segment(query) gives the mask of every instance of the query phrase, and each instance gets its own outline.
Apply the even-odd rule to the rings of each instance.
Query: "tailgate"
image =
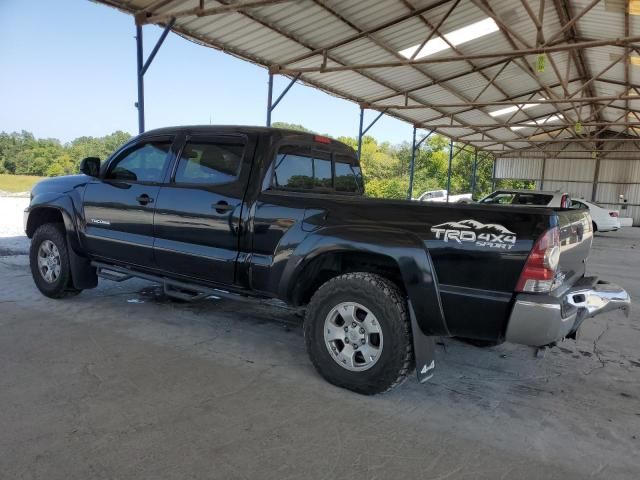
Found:
[[[558,293],[561,293],[573,284],[585,274],[586,262],[590,251],[593,235],[591,218],[587,209],[554,209],[557,215],[560,237],[561,253],[559,267],[559,275],[563,276],[562,287]]]

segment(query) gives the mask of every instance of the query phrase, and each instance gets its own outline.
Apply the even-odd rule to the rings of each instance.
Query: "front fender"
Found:
[[[442,309],[437,279],[429,253],[419,238],[409,232],[397,230],[376,230],[373,236],[370,228],[348,227],[333,227],[320,230],[308,236],[297,246],[287,262],[280,280],[279,294],[288,298],[305,268],[310,262],[322,255],[334,253],[370,253],[387,257],[393,260],[400,270],[407,295],[415,313],[417,323],[425,335],[450,335]]]
[[[29,205],[25,211],[25,231],[29,234],[29,219],[33,219],[34,214],[39,210],[45,208],[51,208],[59,211],[62,215],[65,227],[69,231],[76,232],[76,226],[74,221],[75,211],[73,203],[68,195],[55,192],[44,192],[34,196]]]
[[[44,192],[33,197],[29,206],[25,211],[25,230],[30,239],[38,225],[52,220],[51,209],[59,213],[65,226],[71,272],[71,277],[74,287],[81,290],[96,287],[98,281],[95,267],[91,266],[89,258],[85,254],[80,243],[78,226],[80,219],[72,198],[67,194],[62,194],[51,192]],[[59,217],[55,214],[53,220],[57,221]]]
[[[78,233],[78,214],[73,201],[68,194],[62,194],[54,192],[44,192],[34,196],[31,201],[29,207],[25,210],[24,227],[27,234],[30,238],[35,230],[33,223],[39,213],[44,209],[55,209],[61,214],[70,246],[75,250],[81,249]]]

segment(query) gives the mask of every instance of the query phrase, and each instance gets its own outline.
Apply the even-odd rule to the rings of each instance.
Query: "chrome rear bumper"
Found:
[[[624,311],[627,318],[630,313],[630,296],[624,289],[614,284],[599,281],[592,287],[587,289],[571,290],[566,296],[566,301],[571,305],[583,312],[584,318],[589,318],[608,311],[620,309]]]
[[[631,302],[629,294],[622,287],[602,281],[598,281],[596,277],[585,277],[576,285],[563,295],[559,297],[548,295],[526,294],[518,294],[515,301],[506,331],[506,340],[510,342],[534,346],[544,346],[575,335],[583,320],[613,310],[623,310],[627,317],[630,312]]]

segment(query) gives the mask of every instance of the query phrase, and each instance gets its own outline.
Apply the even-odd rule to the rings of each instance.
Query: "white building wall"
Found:
[[[551,144],[548,148],[549,155],[538,151],[529,151],[515,154],[511,157],[504,156],[496,159],[496,179],[536,180],[536,184],[546,190],[560,190],[569,192],[573,197],[593,200],[606,207],[620,210],[621,217],[632,217],[634,226],[640,226],[640,149],[637,153],[633,151],[632,142],[623,142],[619,144],[605,143],[607,150],[625,150],[621,152],[603,152],[599,160],[595,159],[590,151],[584,150],[574,145],[566,146],[570,153],[561,151],[563,144]],[[595,183],[595,198],[592,198]]]

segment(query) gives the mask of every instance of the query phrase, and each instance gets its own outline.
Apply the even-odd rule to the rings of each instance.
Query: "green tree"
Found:
[[[272,127],[291,130],[299,131],[303,132],[316,133],[299,124],[296,124],[284,122],[273,122]]]

